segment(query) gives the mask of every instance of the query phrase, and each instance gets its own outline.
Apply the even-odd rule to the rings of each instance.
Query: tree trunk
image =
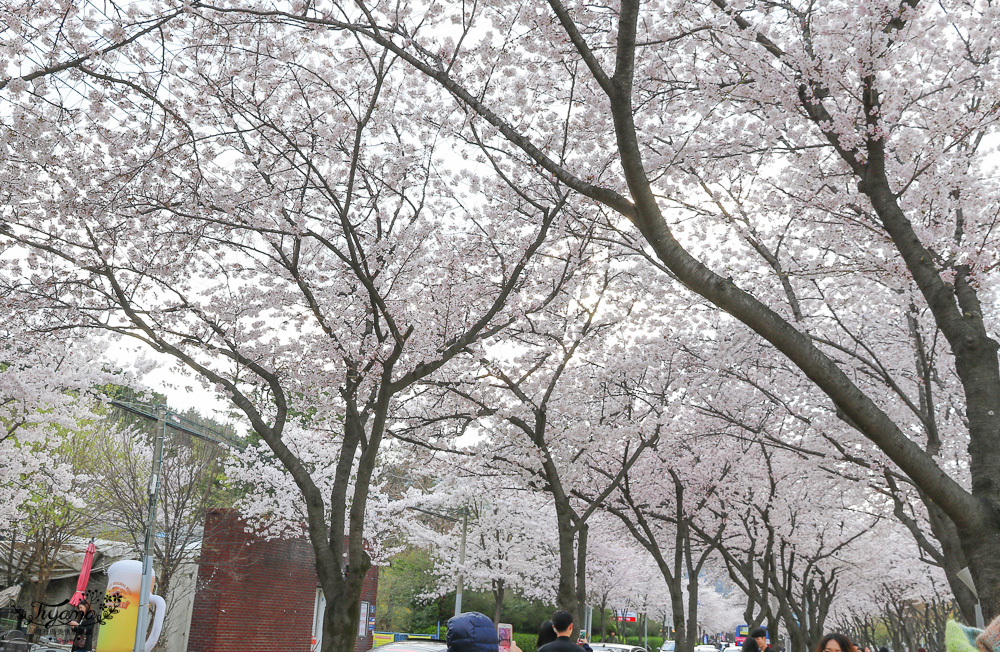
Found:
[[[365,437],[365,419],[351,400],[344,421],[344,440],[331,494],[331,519],[328,524],[322,498],[311,481],[301,483],[306,500],[309,538],[316,558],[316,572],[326,600],[323,629],[322,652],[353,652],[360,625],[360,600],[365,576],[371,567],[371,560],[364,546],[364,512],[383,428],[389,398],[383,394],[374,411],[374,422],[369,435]],[[356,474],[352,483],[355,452],[367,438],[368,445],[362,449],[356,468]],[[348,503],[348,492],[353,486],[353,495]]]
[[[503,604],[505,591],[505,584],[502,579],[494,581],[494,586],[493,593],[495,601],[494,618],[494,624],[498,626],[501,621]]]
[[[790,650],[785,652],[807,652],[810,650],[809,643],[804,636],[801,628],[796,627],[789,629],[789,638]]]
[[[687,617],[687,626],[688,636],[692,650],[695,645],[701,642],[699,635],[698,620],[698,574],[688,575],[688,594]],[[685,548],[688,555],[690,555],[689,543]]]
[[[577,598],[576,575],[576,560],[575,549],[576,531],[572,523],[569,505],[563,505],[561,501],[555,500],[558,528],[559,554],[559,577],[556,602],[558,607],[573,615],[574,623],[579,622],[579,604]]]
[[[582,524],[579,528],[577,538],[576,565],[576,573],[575,577],[576,583],[576,593],[578,613],[574,615],[574,621],[577,625],[576,629],[577,631],[583,627],[585,622],[587,598],[586,587],[586,564],[588,529],[587,524]],[[588,632],[589,636],[593,632]]]
[[[353,652],[355,646],[360,625],[360,598],[365,576],[372,565],[366,553],[363,558],[349,565],[346,577],[339,573],[333,577],[321,577],[326,604],[323,627],[322,652]]]
[[[44,610],[45,598],[50,582],[48,569],[44,569],[40,568],[38,578],[33,584],[30,604],[36,606],[32,620],[28,625],[26,634],[30,637],[36,634],[39,627],[38,623],[42,621],[42,611]]]
[[[1000,527],[996,519],[981,527],[967,532],[962,536],[963,548],[968,559],[974,582],[980,598],[985,620],[987,624],[1000,613],[1000,562]]]
[[[322,647],[322,652],[353,652],[357,637],[360,615],[360,601],[328,599],[326,605],[324,616]]]
[[[958,572],[969,565],[966,555],[962,547],[962,541],[953,521],[945,514],[931,501],[921,494],[923,501],[928,512],[931,532],[940,545],[942,565],[951,591],[961,613],[967,623],[974,623],[976,598],[969,589],[957,576]]]
[[[691,652],[693,649],[693,643],[689,636],[689,633],[684,615],[685,613],[682,593],[673,586],[669,586],[669,591],[671,600],[672,620],[674,632],[675,646],[675,652]]]

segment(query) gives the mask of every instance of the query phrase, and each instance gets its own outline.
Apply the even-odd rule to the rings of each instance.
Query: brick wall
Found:
[[[312,550],[306,539],[266,541],[245,531],[245,525],[233,510],[215,510],[207,515],[187,652],[309,652],[318,582]],[[377,569],[373,567],[365,577],[362,599],[375,605],[377,586]],[[355,652],[364,652],[372,647],[371,633],[356,640]]]
[[[378,571],[377,567],[372,567],[366,574],[363,582],[362,591],[362,600],[367,602],[371,605],[376,605]],[[356,638],[354,649],[355,652],[364,652],[371,649],[373,644],[373,631],[368,629],[365,637]],[[369,611],[368,617],[375,616],[374,612]]]

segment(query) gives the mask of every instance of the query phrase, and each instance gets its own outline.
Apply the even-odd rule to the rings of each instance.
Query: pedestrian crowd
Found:
[[[496,627],[490,618],[478,612],[466,612],[448,620],[447,639],[447,652],[499,652],[499,641]],[[574,629],[573,616],[568,611],[560,610],[540,625],[536,642],[536,652],[593,652],[585,632],[580,632],[575,641],[572,637]],[[946,634],[947,652],[1000,652],[1000,617],[987,628],[980,630],[963,626],[949,620]],[[889,652],[888,648],[858,647],[846,636],[839,633],[828,633],[820,641],[814,652]],[[776,652],[768,643],[766,630],[758,628],[751,632],[742,645],[741,652]],[[515,641],[511,640],[509,652],[522,652]],[[927,652],[923,647],[916,652]]]
[[[448,622],[447,635],[447,652],[499,652],[499,641],[496,627],[490,618],[478,612],[467,612],[451,618]],[[535,652],[593,652],[582,631],[575,642],[571,638],[574,627],[572,615],[568,611],[560,610],[554,613],[551,619],[543,622],[539,629]],[[522,652],[516,642],[510,640],[510,652]]]

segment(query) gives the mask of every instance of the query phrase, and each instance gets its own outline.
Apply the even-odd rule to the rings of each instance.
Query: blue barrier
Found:
[[[396,642],[408,640],[440,640],[438,636],[434,634],[417,634],[390,632],[374,632],[374,634],[386,636],[391,635],[393,636],[393,642]]]

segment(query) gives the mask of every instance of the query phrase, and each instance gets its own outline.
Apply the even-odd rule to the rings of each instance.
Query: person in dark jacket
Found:
[[[499,641],[496,627],[490,618],[479,612],[466,612],[453,617],[447,622],[447,634],[446,639],[448,652],[499,652]]]
[[[557,636],[551,620],[545,620],[540,626],[536,641],[536,650],[547,644],[556,640]],[[585,638],[581,637],[576,641],[584,650],[584,652],[593,652],[593,650]]]
[[[552,617],[553,628],[557,636],[556,640],[546,644],[537,650],[537,652],[585,652],[581,646],[571,640],[570,637],[573,631],[573,618],[571,614],[563,610],[559,610],[554,613]]]
[[[88,600],[85,598],[78,604],[79,615],[77,620],[70,621],[69,624],[74,634],[72,649],[74,652],[83,651],[91,651],[93,644],[93,636],[96,623],[96,616]]]

